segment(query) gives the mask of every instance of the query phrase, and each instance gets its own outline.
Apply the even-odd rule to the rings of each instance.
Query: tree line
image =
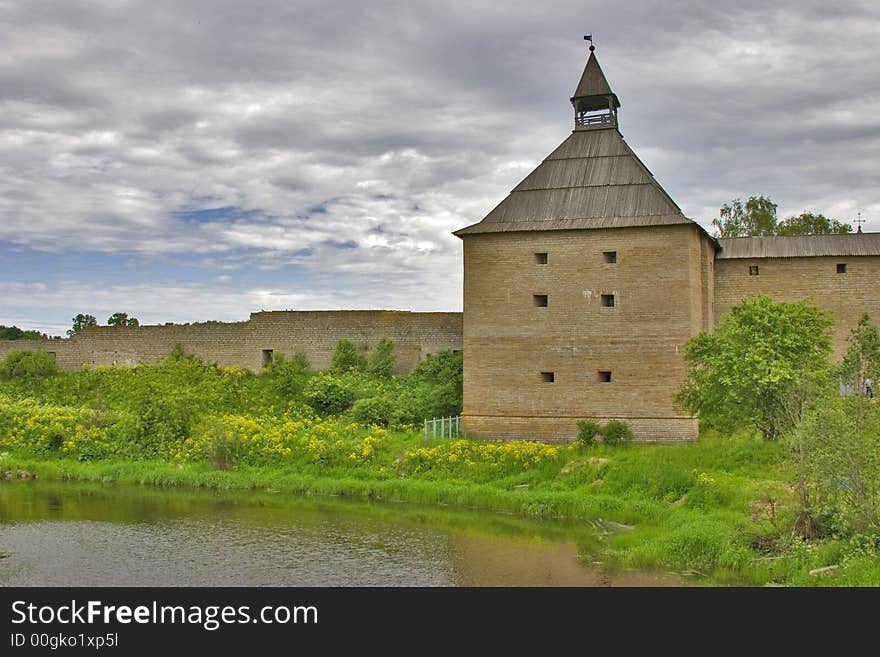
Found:
[[[753,236],[779,236],[844,234],[853,232],[853,228],[850,224],[829,218],[824,215],[805,212],[795,216],[790,216],[780,221],[777,216],[777,205],[769,198],[762,195],[749,197],[745,202],[737,198],[721,207],[717,218],[712,221],[715,237],[724,238],[731,238]]]

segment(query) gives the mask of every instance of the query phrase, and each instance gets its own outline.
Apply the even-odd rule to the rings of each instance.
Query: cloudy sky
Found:
[[[880,3],[875,0],[708,3],[701,0],[490,2],[392,2],[281,0],[0,0],[0,322],[62,335],[76,312],[94,313],[102,324],[112,312],[125,311],[146,323],[241,319],[260,309],[386,308],[420,310],[460,310],[461,244],[450,231],[478,221],[568,134],[572,126],[571,96],[586,59],[584,33],[593,32],[603,70],[621,100],[621,132],[686,214],[707,226],[725,201],[763,193],[778,202],[780,217],[811,210],[851,222],[861,210],[866,230],[880,230]]]

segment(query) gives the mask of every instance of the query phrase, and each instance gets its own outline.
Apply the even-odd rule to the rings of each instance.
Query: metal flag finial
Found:
[[[584,35],[584,40],[586,40],[590,41],[590,44],[589,49],[591,53],[595,50],[595,46],[593,44],[593,40],[591,32],[590,34]]]

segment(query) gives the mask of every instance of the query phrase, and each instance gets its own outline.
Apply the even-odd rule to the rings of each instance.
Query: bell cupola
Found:
[[[591,42],[589,58],[574,94],[570,100],[574,108],[575,116],[575,130],[587,130],[618,127],[617,113],[620,103],[616,95],[611,89],[606,79],[595,54],[595,47],[592,43],[591,34],[584,37]]]

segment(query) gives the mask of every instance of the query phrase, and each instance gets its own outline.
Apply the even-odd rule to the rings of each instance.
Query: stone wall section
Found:
[[[640,441],[674,442],[696,439],[696,423],[673,399],[685,376],[684,343],[708,323],[704,301],[704,237],[693,224],[637,228],[480,234],[464,237],[464,429],[477,436],[502,439],[526,437],[557,441],[574,439],[579,418],[626,419]],[[547,295],[547,307],[542,307],[534,295]],[[602,381],[602,372],[611,372],[611,381]],[[614,306],[608,306],[608,295],[614,295]]]
[[[765,294],[779,301],[795,301],[805,299],[817,306],[832,311],[836,322],[833,338],[833,359],[840,359],[845,352],[847,339],[863,314],[868,313],[874,322],[880,321],[880,256],[821,257],[717,259],[715,263],[715,318],[716,324],[727,311],[745,298]],[[838,274],[838,264],[845,265],[846,271]],[[757,275],[750,274],[750,267],[758,267]]]
[[[409,373],[425,355],[445,349],[462,350],[462,313],[417,313],[405,311],[275,311],[252,313],[249,321],[232,323],[213,322],[178,325],[127,327],[92,327],[69,339],[0,341],[0,359],[11,350],[44,349],[55,353],[59,366],[66,370],[76,370],[86,364],[98,366],[116,366],[159,362],[179,344],[186,353],[194,354],[206,362],[227,366],[238,366],[260,371],[267,351],[291,355],[297,351],[304,351],[314,369],[328,369],[337,343],[342,339],[352,340],[363,354],[385,336],[395,341],[396,373]]]

